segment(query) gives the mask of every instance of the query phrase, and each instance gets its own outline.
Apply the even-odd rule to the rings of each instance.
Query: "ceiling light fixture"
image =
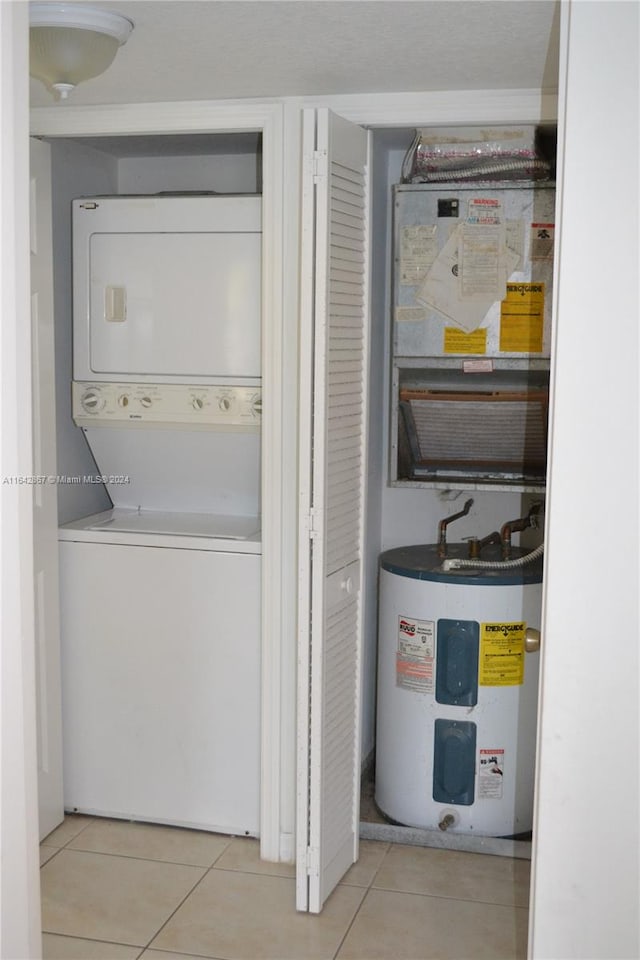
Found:
[[[119,47],[126,42],[134,26],[133,22],[122,15],[75,3],[30,3],[30,74],[42,82],[57,100],[65,99],[78,83],[100,75],[111,65]]]

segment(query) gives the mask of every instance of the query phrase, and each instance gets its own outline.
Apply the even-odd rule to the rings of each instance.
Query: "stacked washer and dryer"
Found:
[[[259,833],[260,732],[260,434],[261,198],[257,196],[149,196],[78,199],[73,205],[74,345],[73,419],[84,433],[96,463],[96,474],[76,481],[105,483],[113,509],[63,525],[60,531],[61,619],[65,809],[73,811],[252,835]]]

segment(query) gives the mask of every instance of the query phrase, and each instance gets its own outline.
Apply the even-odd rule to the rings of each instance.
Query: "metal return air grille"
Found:
[[[548,395],[546,391],[526,392],[465,393],[405,389],[400,391],[400,405],[405,433],[406,473],[410,479],[469,477],[480,479],[499,479],[516,482],[526,480],[544,480],[546,459]]]

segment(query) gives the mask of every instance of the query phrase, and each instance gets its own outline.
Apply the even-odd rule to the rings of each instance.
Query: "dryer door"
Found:
[[[151,378],[164,381],[258,378],[260,374],[261,238],[260,197],[249,197],[155,198],[108,198],[74,203],[74,363],[76,379]]]

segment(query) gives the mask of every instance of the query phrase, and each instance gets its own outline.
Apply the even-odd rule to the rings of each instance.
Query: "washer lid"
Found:
[[[88,531],[141,534],[155,534],[204,537],[216,539],[239,540],[255,539],[260,534],[260,518],[255,516],[242,516],[160,511],[150,510],[137,511],[121,509],[115,509],[85,527]]]

